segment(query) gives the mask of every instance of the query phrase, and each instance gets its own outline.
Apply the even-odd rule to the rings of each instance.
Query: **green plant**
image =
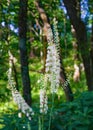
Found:
[[[43,81],[41,81],[40,94],[40,112],[38,112],[42,115],[37,114],[38,120],[39,118],[38,123],[39,121],[38,126],[39,130],[44,130],[45,128],[45,120],[47,116],[46,115],[49,110],[48,119],[49,119],[47,129],[45,130],[51,130],[52,121],[54,108],[54,97],[58,89],[60,81],[60,65],[59,48],[59,41],[57,27],[56,19],[54,19],[54,36],[51,28],[48,29],[48,34],[47,38],[48,44],[47,51],[46,68],[46,74],[44,76]],[[9,67],[10,67],[8,71],[8,79],[9,87],[12,93],[13,98],[16,103],[21,111],[26,115],[31,122],[32,122],[36,119],[34,115],[34,111],[33,110],[26,102],[21,95],[17,89],[16,89],[14,80],[12,76],[12,62],[13,61],[9,60]],[[50,108],[48,111],[48,104],[47,99],[48,101],[47,94],[47,90],[48,88],[49,92],[52,96],[51,96],[52,98]],[[31,121],[32,118],[35,118],[33,121]],[[49,85],[47,88],[47,83],[49,83]],[[15,130],[16,128],[17,130],[16,126],[15,124]],[[10,57],[11,60],[11,55],[9,55]],[[32,125],[31,128],[32,130]],[[11,121],[11,118],[10,119]],[[30,130],[30,127],[29,128]]]
[[[64,130],[92,130],[93,128],[93,99],[92,101],[93,97],[93,92],[84,92],[79,98],[72,102],[66,103],[64,103],[60,105],[60,109],[58,110],[58,114],[59,116],[56,118],[57,117],[55,116],[56,119],[55,120],[58,120],[60,123],[61,121],[62,127],[63,125]]]

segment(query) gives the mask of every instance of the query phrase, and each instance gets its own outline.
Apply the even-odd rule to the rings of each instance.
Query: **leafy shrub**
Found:
[[[84,92],[79,98],[72,102],[70,102],[64,103],[59,106],[62,108],[57,111],[59,113],[56,113],[60,116],[55,116],[55,120],[59,120],[56,122],[61,122],[61,124],[64,129],[65,130],[93,130],[93,92]]]
[[[60,104],[58,109],[55,107],[52,114],[51,130],[93,130],[93,92],[83,92],[80,97],[76,99],[72,102],[68,102]],[[30,121],[24,116],[21,118],[18,117],[18,112],[17,112],[10,114],[4,114],[2,118],[0,118],[0,124],[3,124],[4,128],[3,126],[2,130],[35,130],[42,130],[40,129],[39,129],[40,121],[42,121],[42,118],[40,113],[35,110],[37,114],[35,114],[35,115],[31,121]],[[50,111],[50,107],[47,114],[48,115],[44,115],[44,125],[44,130],[48,130],[49,121]],[[37,109],[39,108],[35,108],[33,109]],[[57,106],[58,108],[58,105]]]
[[[18,116],[19,111],[18,111],[16,112],[15,112],[11,114],[3,114],[3,115],[0,119],[0,124],[2,124],[2,128],[3,126],[2,130],[31,130],[29,129],[33,130],[37,130],[38,128],[37,127],[39,126],[35,125],[38,123],[32,120],[32,121],[27,120],[29,119],[27,118],[24,116],[23,115],[20,119]]]

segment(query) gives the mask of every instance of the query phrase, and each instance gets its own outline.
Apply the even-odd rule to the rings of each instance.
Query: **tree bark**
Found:
[[[90,53],[92,61],[92,65],[93,63],[93,15],[92,17],[92,27],[91,38],[91,42],[90,40],[91,44],[91,48]]]
[[[45,36],[47,40],[47,37],[48,29],[52,27],[51,26],[48,20],[48,18],[45,12],[42,7],[40,7],[39,3],[37,2],[39,1],[35,2],[35,4],[37,8],[40,15],[41,19],[43,22],[43,28],[44,38]],[[72,91],[70,87],[70,85],[68,82],[66,86],[64,89],[64,85],[63,88],[66,96],[66,98],[68,101],[72,101],[73,99],[73,95]],[[63,69],[62,58],[60,54],[61,67],[60,78],[61,83],[63,86],[66,81],[67,81],[67,79],[64,68]],[[45,54],[45,58],[47,53],[47,52]],[[45,51],[47,51],[47,50],[46,48]],[[46,60],[45,61],[46,63]]]
[[[23,95],[26,102],[30,105],[31,105],[31,92],[30,81],[29,72],[28,63],[27,48],[26,44],[27,38],[26,34],[27,32],[27,12],[28,0],[20,0],[19,7],[20,5],[19,12],[19,45],[20,53],[21,69],[22,80],[23,88]]]
[[[18,81],[17,72],[15,64],[13,60],[13,58],[11,62],[12,62],[12,68],[14,73],[15,85],[17,90],[19,90],[19,86]]]
[[[15,84],[16,89],[19,90],[19,86],[18,81],[17,72],[15,64],[15,60],[16,60],[14,56],[13,55],[10,50],[8,50],[9,58],[9,63],[11,63],[13,73]],[[8,43],[9,45],[9,41],[7,41]]]
[[[78,82],[80,79],[80,66],[78,62],[80,61],[79,52],[78,45],[79,44],[75,41],[72,42],[73,46],[74,54],[73,53],[74,58],[73,56],[74,64],[74,71],[73,78],[74,82]],[[76,39],[76,36],[75,31],[72,25],[71,27],[71,31],[74,38]]]
[[[77,0],[63,0],[64,3],[67,10],[67,12],[69,16],[71,23],[73,26],[76,32],[76,36],[77,38],[78,44],[81,54],[82,57],[85,70],[86,80],[87,80],[88,90],[91,90],[89,91],[93,90],[93,67],[92,60],[90,55],[89,46],[87,38],[87,33],[85,25],[82,21],[78,15]]]
[[[70,83],[68,82],[69,78],[68,80],[65,72],[65,70],[62,63],[62,58],[61,60],[61,66],[60,79],[62,86],[63,89],[65,93],[67,101],[73,101],[73,99],[74,99],[72,90],[70,86]],[[64,85],[65,83],[66,85],[67,86]],[[60,58],[61,58],[61,57],[60,56]]]

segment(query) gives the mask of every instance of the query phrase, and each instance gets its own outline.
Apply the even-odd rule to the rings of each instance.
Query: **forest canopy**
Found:
[[[0,128],[3,130],[64,130],[93,130],[93,64],[93,0],[0,0]]]

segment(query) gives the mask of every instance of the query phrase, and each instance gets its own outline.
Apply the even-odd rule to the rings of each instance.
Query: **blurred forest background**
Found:
[[[93,67],[93,0],[0,0],[0,130],[22,130],[24,129],[29,130],[49,130],[47,124],[49,124],[49,115],[47,114],[44,120],[44,126],[42,128],[39,128],[40,115],[39,110],[39,91],[42,84],[40,79],[44,76],[46,68],[47,49],[48,43],[47,39],[48,35],[48,29],[50,26],[53,30],[53,19],[56,18],[58,30],[60,46],[61,74],[60,72],[60,86],[58,92],[55,96],[55,103],[50,129],[53,130],[93,130]],[[11,65],[12,63],[13,79],[14,79],[16,88],[20,93],[25,100],[28,105],[32,107],[37,114],[34,116],[34,120],[29,121],[29,119],[23,115],[21,118],[17,115],[21,113],[17,105],[13,101],[11,90],[9,89],[8,78],[7,74],[9,67],[11,61]],[[50,114],[51,102],[51,95],[49,92],[48,96],[49,104],[49,112]]]

